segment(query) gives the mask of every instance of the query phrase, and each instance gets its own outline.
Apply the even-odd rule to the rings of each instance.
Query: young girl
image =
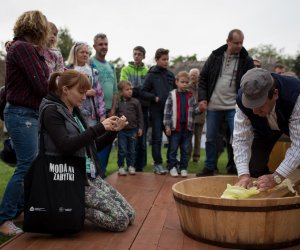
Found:
[[[62,55],[60,51],[56,46],[57,46],[58,30],[54,23],[48,21],[49,25],[49,32],[47,45],[47,49],[44,49],[42,53],[45,58],[47,64],[49,69],[49,73],[51,74],[55,72],[63,72],[64,70],[64,63]]]
[[[129,174],[135,175],[134,163],[135,159],[135,148],[137,136],[142,136],[143,120],[143,116],[141,107],[140,103],[137,99],[132,97],[133,88],[131,82],[125,80],[119,82],[118,86],[119,94],[119,99],[117,105],[116,114],[119,116],[125,116],[127,119],[129,124],[118,134],[118,164],[119,168],[118,172],[120,176],[128,174],[127,173],[124,167],[124,160],[126,159],[127,166]]]
[[[39,52],[45,59],[45,61],[48,67],[49,73],[49,77],[52,73],[57,72],[63,72],[64,70],[64,61],[61,53],[59,49],[56,48],[57,42],[58,30],[54,23],[50,22],[48,22],[48,27],[49,29],[46,46],[42,47],[36,47]],[[5,44],[5,48],[8,53],[9,49],[14,42],[15,41],[7,41]]]
[[[187,172],[189,153],[189,143],[191,139],[193,133],[194,125],[194,116],[198,111],[198,104],[193,96],[192,92],[186,90],[189,84],[189,74],[184,71],[177,73],[176,82],[177,88],[169,93],[165,106],[164,113],[164,124],[167,136],[170,136],[169,151],[170,171],[170,175],[174,177],[178,177],[178,171],[182,177],[187,177]],[[176,156],[177,156],[178,147],[180,147],[180,168],[178,169],[176,168],[177,162]]]

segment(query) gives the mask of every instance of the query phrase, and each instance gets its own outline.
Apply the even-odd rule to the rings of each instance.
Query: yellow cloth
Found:
[[[221,197],[221,198],[230,199],[245,199],[250,197],[259,193],[259,189],[258,191],[257,187],[252,187],[249,189],[243,188],[245,187],[233,186],[227,183],[227,187],[226,189],[223,193]]]

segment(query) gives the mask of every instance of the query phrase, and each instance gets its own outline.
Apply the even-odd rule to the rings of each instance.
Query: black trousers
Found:
[[[272,131],[271,135],[266,136],[260,135],[256,133],[255,133],[251,149],[251,156],[249,166],[250,173],[251,177],[255,177],[256,178],[262,175],[269,174],[270,172],[268,166],[269,157],[274,146],[282,134],[282,132],[280,131]]]

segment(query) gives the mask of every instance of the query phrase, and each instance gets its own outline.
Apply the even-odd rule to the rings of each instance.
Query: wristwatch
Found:
[[[274,173],[273,175],[273,179],[274,181],[277,185],[281,183],[282,182],[281,178],[278,174]]]

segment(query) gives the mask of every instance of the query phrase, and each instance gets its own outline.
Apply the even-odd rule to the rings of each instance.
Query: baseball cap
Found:
[[[266,70],[261,68],[254,68],[252,69],[247,71],[243,76],[241,80],[242,98],[242,104],[247,108],[251,108],[251,109],[255,108],[260,107],[265,103],[268,97],[268,93],[271,89],[273,86],[273,79],[269,71]]]

